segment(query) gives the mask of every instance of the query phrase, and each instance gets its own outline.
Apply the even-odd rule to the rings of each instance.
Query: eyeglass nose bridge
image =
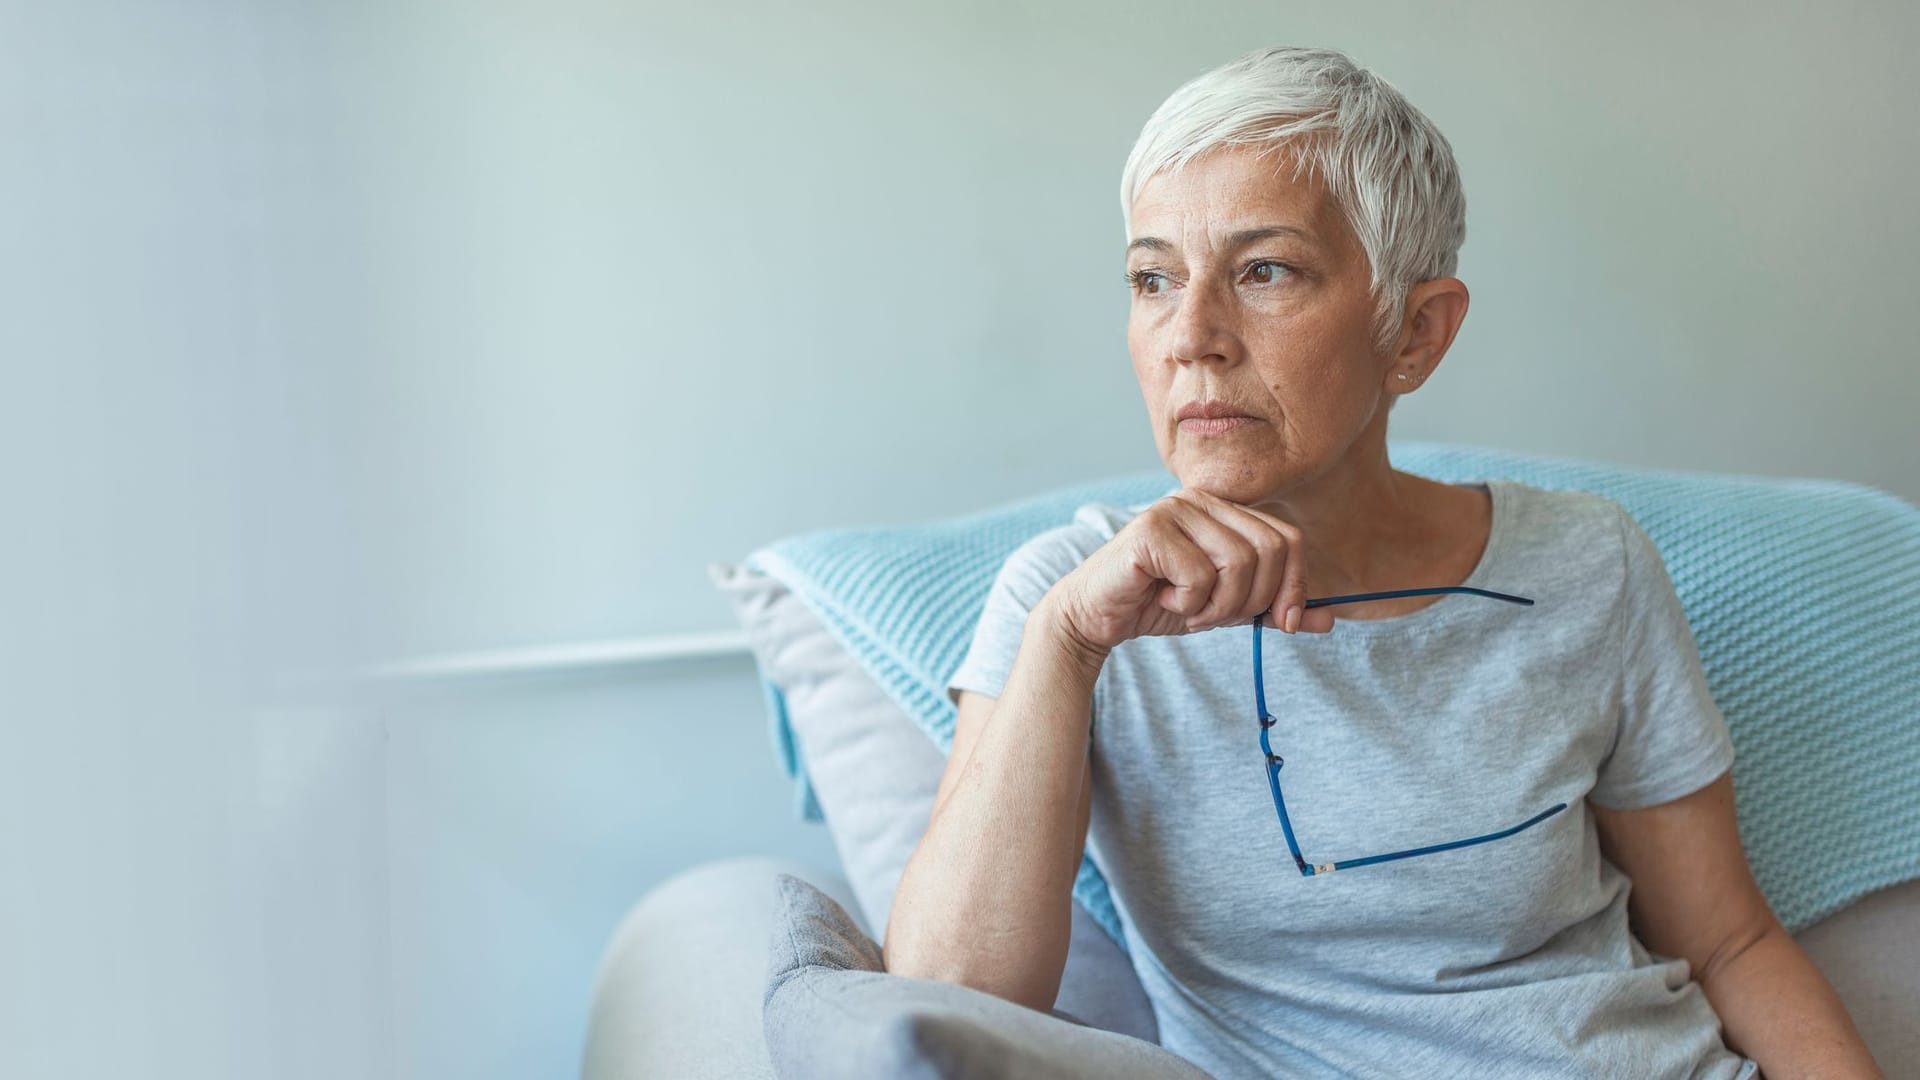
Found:
[[[1269,737],[1269,731],[1277,722],[1277,718],[1264,714],[1261,718],[1260,744],[1265,757],[1271,778],[1277,779],[1278,770],[1284,765],[1284,758],[1273,751],[1271,745]]]

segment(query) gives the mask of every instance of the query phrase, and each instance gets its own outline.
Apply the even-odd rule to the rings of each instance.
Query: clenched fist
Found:
[[[1329,608],[1305,609],[1305,543],[1298,527],[1256,507],[1243,506],[1195,489],[1183,488],[1155,502],[1128,522],[1115,536],[1055,584],[1049,597],[1078,645],[1103,653],[1135,637],[1177,635],[1216,627],[1251,623],[1256,615],[1270,611],[1265,624],[1289,631],[1330,632],[1335,620]]]

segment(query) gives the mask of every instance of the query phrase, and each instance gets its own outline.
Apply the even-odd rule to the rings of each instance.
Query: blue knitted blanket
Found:
[[[1592,491],[1617,500],[1633,514],[1659,547],[1696,638],[1711,691],[1727,720],[1736,750],[1735,780],[1742,835],[1757,878],[1782,922],[1795,932],[1874,890],[1920,876],[1920,509],[1889,493],[1855,484],[1638,469],[1436,443],[1394,442],[1390,455],[1398,468],[1448,482],[1504,477],[1546,488]],[[999,565],[1027,538],[1070,520],[1077,506],[1094,500],[1123,505],[1156,499],[1177,487],[1168,473],[1156,470],[1060,490],[974,514],[910,527],[830,530],[787,538],[750,553],[744,563],[788,586],[944,751],[950,744],[955,713],[943,690],[966,651]],[[777,688],[763,678],[776,749],[796,788],[802,814],[818,817]],[[1092,862],[1083,860],[1074,895],[1124,945],[1110,895]]]

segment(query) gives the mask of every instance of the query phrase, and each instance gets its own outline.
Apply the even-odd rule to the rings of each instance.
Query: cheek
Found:
[[[1269,358],[1267,381],[1276,388],[1310,393],[1316,397],[1339,392],[1349,384],[1359,385],[1367,380],[1371,362],[1365,326],[1356,326],[1349,313],[1323,310],[1291,318],[1269,320],[1261,324],[1260,338],[1253,345],[1255,355]]]
[[[1341,365],[1336,344],[1312,324],[1292,323],[1284,326],[1273,325],[1256,340],[1248,342],[1252,355],[1260,358],[1261,378],[1279,399],[1299,404],[1325,399],[1334,388]]]

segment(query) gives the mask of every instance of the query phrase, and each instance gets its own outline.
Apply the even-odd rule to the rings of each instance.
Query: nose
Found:
[[[1194,281],[1183,290],[1177,306],[1169,321],[1167,345],[1169,359],[1181,364],[1204,363],[1226,364],[1232,362],[1237,354],[1230,309],[1231,299],[1213,284]]]

